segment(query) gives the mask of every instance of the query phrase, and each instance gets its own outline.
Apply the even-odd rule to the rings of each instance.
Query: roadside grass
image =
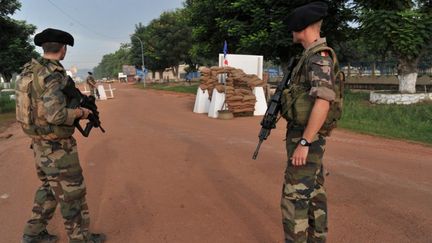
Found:
[[[6,113],[10,112],[15,111],[15,101],[10,99],[8,95],[0,95],[0,114],[2,113]]]
[[[157,90],[170,91],[183,93],[187,93],[196,94],[198,86],[197,84],[187,85],[177,85],[159,84],[147,84],[145,89],[153,89]],[[144,89],[143,85],[141,84],[136,84],[138,87]]]
[[[4,132],[8,127],[8,126],[14,122],[15,122],[15,112],[9,112],[7,113],[0,113],[0,133]]]
[[[7,129],[8,126],[15,121],[15,102],[14,100],[10,100],[9,94],[5,94],[1,95],[0,93],[0,132],[2,132]]]
[[[432,144],[432,102],[427,102],[411,105],[378,105],[369,103],[369,92],[351,92],[349,91],[345,93],[344,104],[344,111],[343,116],[338,125],[339,127],[366,134],[379,135],[384,137],[401,139],[415,141],[425,143]]]

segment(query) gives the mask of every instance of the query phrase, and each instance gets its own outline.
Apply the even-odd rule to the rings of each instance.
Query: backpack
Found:
[[[16,120],[19,122],[25,133],[27,133],[34,122],[32,119],[31,112],[32,109],[31,104],[32,104],[31,99],[31,87],[34,79],[34,75],[32,69],[33,59],[32,62],[27,63],[24,67],[22,73],[21,71],[20,77],[17,81],[15,90],[16,96]]]
[[[325,136],[330,136],[333,129],[337,127],[338,121],[342,118],[343,108],[343,97],[345,78],[345,74],[340,70],[339,65],[336,54],[332,48],[325,46],[327,47],[318,48],[318,52],[327,50],[331,53],[333,62],[333,73],[334,75],[332,85],[333,83],[333,89],[336,95],[334,101],[330,103],[330,108],[326,120],[321,128],[320,133]]]

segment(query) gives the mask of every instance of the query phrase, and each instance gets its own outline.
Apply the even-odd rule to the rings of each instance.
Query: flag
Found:
[[[224,65],[228,65],[228,61],[226,57],[228,50],[227,43],[225,39],[224,44],[223,50],[224,56]]]

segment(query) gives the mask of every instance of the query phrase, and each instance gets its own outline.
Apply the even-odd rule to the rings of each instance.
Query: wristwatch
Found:
[[[312,144],[308,142],[305,138],[301,138],[299,141],[299,143],[301,146],[305,146],[310,147]]]

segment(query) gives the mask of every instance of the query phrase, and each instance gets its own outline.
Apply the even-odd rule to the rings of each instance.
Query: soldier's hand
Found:
[[[91,115],[92,111],[88,109],[80,107],[75,110],[77,115],[76,116],[77,118],[82,119],[87,119],[90,113]]]
[[[82,115],[81,119],[87,119],[90,114],[92,114],[92,111],[88,109],[84,108],[80,108],[83,110],[83,117]]]
[[[309,148],[308,146],[304,146],[298,145],[294,152],[292,158],[291,156],[292,164],[295,166],[302,166],[306,164],[307,155],[308,155]]]

